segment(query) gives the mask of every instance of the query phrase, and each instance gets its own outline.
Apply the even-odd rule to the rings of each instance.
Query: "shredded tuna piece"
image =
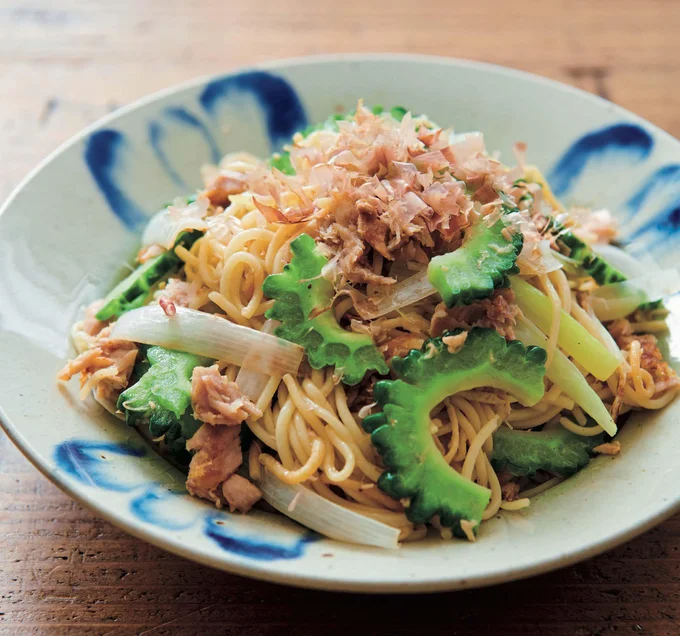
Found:
[[[186,485],[189,492],[194,495],[214,502],[221,505],[221,493],[218,489],[222,483],[238,469],[242,462],[240,438],[240,427],[215,426],[205,423],[187,442],[187,450],[196,451],[191,460]]]
[[[104,321],[100,321],[96,318],[96,314],[105,304],[103,298],[92,303],[87,307],[82,325],[82,330],[90,336],[97,336],[105,328],[108,323]]]
[[[224,170],[218,174],[214,180],[206,189],[204,194],[209,200],[212,205],[226,207],[229,203],[229,197],[235,194],[239,194],[245,191],[247,186],[247,175],[233,170]]]
[[[516,481],[510,481],[506,483],[501,485],[501,489],[502,495],[503,500],[508,502],[515,501],[518,497],[520,490],[520,484]]]
[[[229,381],[226,377],[221,375],[217,364],[210,367],[196,367],[192,374],[192,405],[196,419],[214,425],[220,425],[235,426],[241,424],[248,416],[261,417],[262,413],[241,391],[235,382]]]
[[[169,280],[166,286],[159,296],[171,302],[176,306],[185,307],[193,309],[199,309],[209,302],[208,296],[209,290],[201,285],[197,280],[192,281],[191,283],[174,278]]]
[[[191,494],[213,502],[218,508],[227,503],[232,512],[237,510],[245,513],[262,497],[259,489],[246,479],[234,474],[242,462],[239,427],[213,426],[205,423],[187,443],[187,450],[194,451],[189,468],[189,473],[186,484],[188,490]]]
[[[448,336],[442,338],[442,342],[447,346],[449,353],[454,354],[460,350],[464,344],[467,338],[468,332],[465,331],[456,335]]]
[[[621,450],[621,443],[617,440],[615,440],[610,442],[604,443],[595,447],[594,452],[601,454],[609,455],[613,456],[619,454]]]
[[[495,329],[503,336],[510,339],[514,338],[514,332],[513,328],[520,313],[519,309],[514,302],[514,293],[508,289],[497,289],[490,298],[468,305],[447,309],[443,302],[437,306],[431,320],[430,331],[431,336],[439,336],[445,331],[460,328],[468,329],[475,326]]]
[[[133,343],[126,341],[109,339],[108,335],[110,328],[108,327],[101,331],[95,345],[72,360],[58,373],[57,379],[64,382],[68,381],[75,375],[80,374],[81,394],[81,399],[85,399],[91,390],[95,390],[99,399],[109,402],[127,386],[137,357],[138,347]]]
[[[394,283],[394,279],[374,273],[368,266],[362,262],[366,248],[358,233],[338,223],[334,223],[320,233],[321,238],[329,245],[337,251],[339,268],[346,280],[355,283],[389,284]]]
[[[256,503],[261,499],[262,494],[258,487],[247,479],[237,474],[233,474],[223,482],[221,488],[223,497],[229,505],[231,512],[238,511],[242,513],[248,512],[252,507]]]
[[[97,370],[110,366],[110,361],[103,358],[100,348],[93,348],[82,353],[74,359],[69,361],[57,374],[57,379],[63,382],[67,382],[74,376],[83,372],[92,373]]]
[[[519,478],[512,475],[512,473],[507,470],[502,470],[497,473],[498,480],[501,486],[502,497],[504,501],[512,501],[517,500],[520,490]]]
[[[655,382],[655,395],[666,391],[672,389],[674,389],[680,386],[680,378],[676,375],[665,380],[659,382]]]
[[[618,339],[623,337],[632,335],[633,331],[631,324],[628,320],[624,319],[620,319],[612,322],[608,324],[607,328],[610,333],[618,343]]]
[[[213,426],[205,423],[187,442],[187,450],[196,452],[192,457],[189,466],[189,475],[187,479],[187,489],[191,494],[215,502],[215,492],[221,483],[235,471],[242,464],[240,430],[237,426]]]
[[[160,255],[167,250],[160,245],[156,244],[153,244],[142,247],[137,254],[137,262],[142,264]]]
[[[634,341],[639,342],[641,348],[640,367],[649,372],[656,385],[672,388],[679,385],[680,381],[676,373],[664,359],[663,355],[658,346],[656,337],[651,334],[634,334],[629,320],[621,319],[608,324],[608,329],[622,351],[630,351],[631,345]],[[656,391],[661,392],[662,388]]]
[[[424,339],[408,333],[401,333],[396,336],[391,338],[379,347],[388,362],[395,356],[403,357],[413,349],[420,349],[424,343]]]
[[[350,329],[356,333],[359,333],[371,336],[375,342],[384,343],[388,336],[387,332],[380,327],[380,323],[377,321],[373,321],[366,323],[355,319],[350,320]]]

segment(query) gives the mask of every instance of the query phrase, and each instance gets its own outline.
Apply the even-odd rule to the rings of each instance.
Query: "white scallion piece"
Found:
[[[295,374],[303,357],[303,348],[273,335],[233,323],[226,319],[199,311],[178,307],[174,316],[168,317],[159,305],[151,305],[124,313],[113,326],[111,337],[151,345],[155,345],[203,356],[233,364],[271,376],[276,375]]]
[[[371,297],[362,303],[360,314],[364,319],[374,319],[417,302],[437,292],[428,279],[427,268],[402,281],[393,285],[388,293]]]
[[[293,485],[286,484],[265,469],[261,480],[257,484],[263,494],[263,498],[275,509],[305,526],[329,538],[349,543],[392,549],[398,549],[400,532],[398,529],[345,508],[328,500],[299,484]]]
[[[146,246],[155,244],[165,246],[168,234],[173,223],[170,217],[167,209],[163,209],[152,216],[144,229],[141,242],[142,246]]]
[[[142,237],[142,247],[156,244],[170,250],[174,245],[177,238],[182,232],[195,230],[204,231],[209,227],[204,219],[207,209],[207,199],[200,198],[189,204],[183,204],[178,200],[173,205],[158,212],[150,219],[144,230]]]
[[[251,369],[241,368],[238,373],[235,382],[244,395],[248,396],[252,401],[256,403],[264,391],[269,381],[271,376]],[[276,320],[267,319],[264,324],[261,333],[272,334],[275,329],[280,323]]]
[[[602,257],[612,266],[618,270],[628,278],[636,278],[644,271],[659,271],[661,268],[651,255],[646,255],[642,258],[634,256],[622,249],[613,245],[600,243],[597,243],[590,246],[595,254]]]
[[[542,273],[549,273],[560,269],[563,267],[563,263],[557,256],[557,252],[550,248],[550,243],[546,238],[538,242],[538,249],[541,255],[541,260],[544,272]]]
[[[663,299],[680,291],[680,273],[674,268],[649,273],[621,282],[601,286],[592,292],[589,298],[590,304],[595,314],[600,320],[608,321],[626,317],[644,303]]]

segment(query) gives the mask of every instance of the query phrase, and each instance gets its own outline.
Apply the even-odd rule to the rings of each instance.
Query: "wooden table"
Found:
[[[574,84],[614,100],[680,137],[680,3],[669,0],[579,0],[509,4],[499,0],[413,2],[409,0],[328,2],[323,0],[229,2],[225,0],[0,0],[0,200],[38,160],[82,127],[141,95],[195,76],[280,57],[336,52],[389,51],[459,56],[513,66]],[[0,432],[0,634],[246,634],[250,635],[365,634],[519,634],[561,636],[619,633],[680,634],[680,517],[601,557],[546,576],[484,590],[414,598],[367,597],[300,591],[251,581],[198,566],[133,539],[70,500],[29,465]],[[357,619],[368,611],[373,618]]]

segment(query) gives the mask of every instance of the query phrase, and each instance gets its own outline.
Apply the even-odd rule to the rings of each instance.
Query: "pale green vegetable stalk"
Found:
[[[603,344],[567,313],[562,310],[558,340],[558,345],[562,349],[585,369],[599,380],[605,381],[613,374],[619,363],[617,359]],[[517,304],[525,316],[543,332],[548,334],[552,321],[552,304],[549,298],[539,290],[535,288],[518,276],[512,276],[510,280]]]
[[[616,434],[617,427],[605,405],[587,382],[584,376],[564,354],[558,350],[553,357],[551,363],[546,371],[546,376],[600,425],[605,432],[612,436]],[[515,328],[515,333],[518,339],[526,346],[546,346],[547,338],[535,325],[525,318],[520,318]]]

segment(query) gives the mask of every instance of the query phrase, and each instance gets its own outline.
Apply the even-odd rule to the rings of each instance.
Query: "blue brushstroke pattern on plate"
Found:
[[[214,114],[219,103],[229,99],[233,94],[244,93],[254,96],[265,116],[266,126],[272,150],[276,150],[289,141],[294,133],[305,128],[308,122],[304,108],[300,99],[293,87],[282,77],[263,71],[251,71],[221,78],[207,84],[199,99],[200,103],[208,113]]]
[[[54,455],[55,462],[60,469],[82,483],[107,490],[119,492],[126,492],[140,488],[140,483],[128,483],[118,475],[111,474],[111,465],[106,455],[114,455],[141,458],[147,455],[146,448],[141,445],[135,445],[128,443],[99,442],[86,440],[77,440],[73,439],[62,443],[55,448]]]
[[[250,537],[238,536],[229,533],[228,525],[221,520],[208,517],[205,521],[205,534],[224,550],[259,560],[271,561],[283,559],[295,559],[302,556],[307,545],[322,538],[317,533],[311,532],[306,533],[289,544],[267,542],[261,538],[254,536]]]
[[[130,509],[136,517],[152,525],[168,530],[181,530],[186,529],[194,525],[199,518],[194,514],[183,519],[172,506],[171,500],[180,497],[188,497],[187,491],[173,491],[157,488],[147,488],[130,502]]]
[[[128,142],[125,136],[119,131],[112,129],[104,129],[94,133],[87,139],[84,156],[85,162],[101,193],[107,201],[110,208],[113,212],[127,228],[134,231],[141,229],[148,219],[148,213],[141,208],[126,192],[120,180],[123,176],[124,170],[121,154]]]
[[[224,122],[213,121],[219,105],[243,94],[254,97],[261,111],[272,151],[277,150],[292,137],[296,131],[304,129],[308,122],[304,107],[294,88],[283,78],[272,73],[261,71],[251,71],[221,78],[208,83],[198,98],[199,106],[212,118],[215,129],[219,132]],[[139,231],[153,211],[143,209],[125,189],[126,167],[122,152],[131,146],[123,132],[113,129],[104,129],[94,133],[86,140],[84,156],[85,163],[99,190],[113,212],[127,228],[133,231]],[[210,161],[218,164],[221,154],[217,141],[217,135],[211,131],[201,118],[184,107],[174,106],[165,109],[159,117],[150,120],[148,126],[148,141],[157,161],[170,179],[181,190],[187,189],[186,182],[174,167],[164,148],[167,127],[162,118],[167,118],[199,135],[210,151]]]
[[[561,197],[571,192],[580,176],[589,168],[589,164],[596,160],[606,160],[607,155],[614,155],[625,158],[633,164],[637,164],[646,160],[651,154],[654,142],[650,134],[638,125],[626,123],[619,123],[587,133],[572,143],[549,173],[547,177],[552,189],[556,196]]]
[[[321,538],[318,534],[306,530],[289,542],[233,533],[227,513],[220,515],[212,510],[203,514],[178,517],[176,508],[172,504],[177,497],[188,497],[187,493],[159,488],[158,484],[146,482],[125,482],[116,470],[107,456],[125,456],[138,459],[147,457],[147,448],[140,443],[127,442],[119,443],[72,439],[58,445],[54,450],[53,455],[58,468],[82,483],[100,490],[134,494],[129,503],[130,511],[141,521],[168,531],[176,531],[188,529],[203,519],[203,533],[223,550],[248,558],[270,561],[295,559],[302,556],[307,545]]]

